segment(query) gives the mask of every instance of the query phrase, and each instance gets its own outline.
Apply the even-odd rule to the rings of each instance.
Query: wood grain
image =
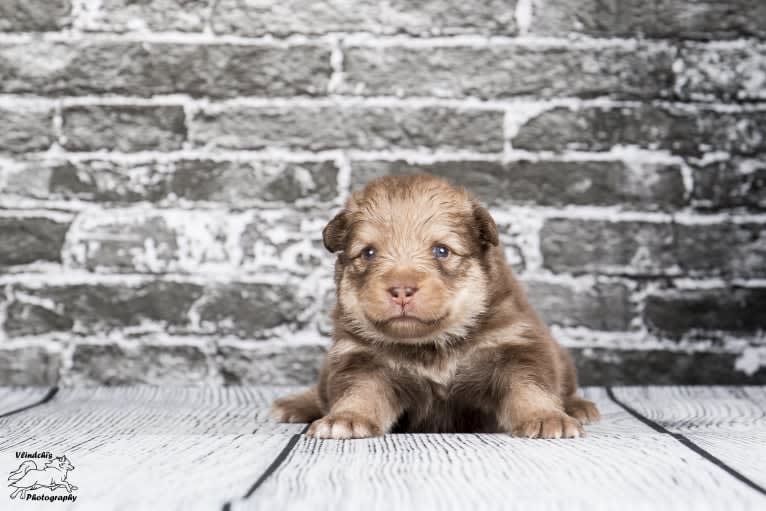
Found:
[[[669,435],[645,434],[640,436],[594,435],[582,440],[537,441],[511,438],[505,435],[392,435],[386,438],[345,442],[302,439],[288,460],[250,500],[238,502],[234,509],[426,509],[453,510],[476,509],[588,509],[630,505],[630,509],[755,509],[766,502],[761,495],[722,476],[718,468],[690,452]]]
[[[729,432],[704,432],[685,434],[689,439],[734,469],[762,487],[766,488],[766,431],[762,430],[733,435]]]
[[[671,432],[682,435],[721,462],[762,488],[766,488],[766,387],[746,387],[713,386],[709,387],[631,387],[614,389],[615,395],[638,412]]]
[[[294,391],[293,387],[134,387],[61,389],[55,399],[43,407],[34,408],[20,415],[0,420],[0,432],[7,429],[5,440],[42,436],[50,438],[84,438],[95,435],[124,434],[232,434],[240,433],[289,434],[301,432],[301,425],[277,424],[269,418],[268,411],[271,401],[276,397]]]
[[[235,509],[324,510],[379,510],[549,509],[553,510],[604,509],[766,509],[766,498],[669,434],[655,431],[609,398],[604,388],[586,388],[583,395],[598,404],[604,420],[587,428],[588,437],[576,440],[526,440],[503,435],[392,435],[368,440],[324,441],[300,437],[284,459],[249,499],[242,498],[305,425],[278,425],[267,416],[272,399],[300,389],[284,387],[131,387],[64,389],[50,402],[0,420],[0,474],[17,468],[16,450],[42,450],[68,456],[75,468],[68,479],[79,487],[76,506],[56,502],[55,509],[220,509],[226,501]],[[614,389],[617,397],[638,412],[680,434],[759,484],[765,484],[766,434],[766,387],[648,387]],[[36,389],[0,389],[0,402],[7,406],[35,402],[45,394]],[[25,509],[51,509],[52,503],[24,504]],[[6,496],[0,495],[0,509],[4,509]]]
[[[615,395],[644,416],[670,430],[681,433],[695,431],[730,431],[755,429],[766,430],[766,387],[690,386],[667,387],[663,386],[649,387],[619,387],[614,389]]]
[[[47,396],[51,389],[48,387],[0,387],[0,417],[9,414],[26,407],[31,406],[39,402]]]
[[[66,455],[75,468],[68,476],[68,480],[79,488],[75,493],[79,498],[73,507],[58,503],[43,502],[37,507],[24,502],[23,509],[123,509],[127,510],[180,509],[221,509],[225,501],[235,496],[244,495],[256,476],[263,472],[282,448],[288,437],[281,435],[242,434],[214,435],[169,434],[104,435],[87,438],[58,439],[52,443],[44,437],[29,438],[17,447],[29,451],[50,451],[55,455]],[[14,458],[15,448],[0,450],[0,465],[5,473],[19,466],[20,461]],[[6,506],[7,495],[0,494],[0,509],[15,509]],[[54,494],[66,495],[62,489]]]

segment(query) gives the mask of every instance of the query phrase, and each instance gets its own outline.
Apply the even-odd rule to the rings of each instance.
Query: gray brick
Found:
[[[100,334],[127,327],[139,327],[151,330],[161,328],[173,331],[189,325],[188,313],[193,303],[202,296],[203,290],[199,285],[173,282],[150,282],[136,285],[122,284],[86,284],[33,287],[18,285],[13,286],[14,299],[7,307],[5,325],[6,332],[11,336],[36,335],[59,331],[71,331],[81,334]]]
[[[678,261],[674,251],[674,233],[672,224],[635,221],[625,221],[615,222],[598,220],[554,218],[545,221],[541,234],[541,247],[545,267],[554,271],[589,272],[612,274],[659,275],[678,272]]]
[[[226,344],[219,347],[218,353],[221,373],[226,384],[243,385],[307,385],[317,383],[319,371],[326,349],[324,345],[313,344],[309,345],[285,342],[278,345],[271,343]]]
[[[695,276],[759,277],[766,275],[766,224],[754,223],[705,222],[701,223],[664,223],[654,222],[589,220],[554,218],[546,221],[541,233],[541,246],[545,267],[557,271],[587,272],[646,275],[681,274]]]
[[[515,0],[489,0],[479,3],[468,3],[457,0],[424,0],[417,2],[406,0],[394,0],[383,3],[373,0],[332,0],[308,3],[302,0],[269,0],[265,1],[247,0],[218,0],[212,19],[213,28],[216,33],[255,36],[270,34],[282,36],[295,33],[320,34],[331,32],[368,32],[388,34],[401,32],[416,35],[453,34],[457,33],[514,34],[516,30],[515,23]]]
[[[42,216],[33,216],[20,212],[20,216],[0,216],[0,266],[5,266],[32,263],[36,261],[51,261],[55,262],[61,260],[61,252],[71,221],[53,219]]]
[[[255,160],[243,162],[220,162],[209,160],[184,160],[175,165],[169,185],[169,192],[180,198],[197,201],[214,201],[243,206],[266,202],[273,203],[293,204],[297,201],[331,202],[338,194],[338,167],[333,161],[304,162],[289,162],[269,160]]]
[[[199,264],[205,262],[205,254],[199,249],[200,239],[190,240],[182,249],[180,245],[184,234],[181,227],[169,223],[163,215],[159,212],[136,216],[135,211],[111,210],[77,223],[73,228],[73,233],[66,247],[66,252],[74,255],[68,258],[68,264],[73,267],[102,272],[143,273],[157,273],[177,271],[180,259],[186,257],[194,257],[194,263]],[[211,227],[200,220],[200,215],[186,217],[186,221],[196,229],[202,229],[212,239],[225,234],[215,229],[221,229],[221,225]]]
[[[634,107],[585,107],[581,109],[558,107],[548,110],[533,118],[523,125],[512,140],[512,145],[517,149],[562,151],[568,148],[582,150],[605,151],[616,145],[634,145],[642,147],[665,149],[681,154],[696,155],[715,150],[747,155],[766,151],[766,111],[720,112],[712,109],[664,108],[651,105],[643,105]]]
[[[717,275],[729,277],[766,277],[766,224],[756,223],[679,224],[675,226],[677,239],[676,248],[680,265],[688,274]]]
[[[185,113],[182,107],[172,106],[79,106],[64,109],[63,116],[64,148],[73,151],[83,151],[112,150],[127,152],[150,150],[158,150],[163,151],[180,149],[186,137]]]
[[[45,199],[49,197],[50,189],[50,182],[52,173],[50,165],[35,159],[28,161],[17,161],[0,159],[0,195],[6,199],[17,196],[25,198],[29,197]]]
[[[125,0],[100,0],[100,10],[103,19],[98,23],[97,27],[104,30],[113,31],[148,30],[163,31],[201,32],[208,15],[210,0],[155,0],[147,1]]]
[[[47,349],[43,346],[28,345],[24,346],[15,346],[11,344],[4,344],[0,349],[0,386],[48,386],[57,385],[59,378],[59,371],[62,365],[60,351]]]
[[[131,162],[117,162],[95,159],[78,161],[48,160],[24,162],[6,172],[4,181],[0,186],[0,193],[41,199],[78,200],[111,203],[132,203],[144,201],[171,204],[193,201],[220,203],[239,208],[302,203],[315,204],[334,201],[338,194],[338,168],[334,161],[290,161],[268,160],[224,161],[204,159],[186,159],[163,161],[150,160]]]
[[[54,31],[70,25],[71,0],[3,0],[0,4],[0,32],[31,32]]]
[[[701,100],[718,98],[731,101],[742,100],[766,100],[766,44],[749,44],[740,48],[721,48],[714,46],[687,46],[682,49],[679,60],[676,64],[677,80],[676,87],[681,97]]]
[[[428,164],[411,164],[404,161],[360,161],[352,162],[352,189],[358,189],[373,179],[385,175],[401,175],[426,173],[441,176],[472,191],[484,202],[496,206],[501,206],[510,203],[525,203],[549,206],[578,205],[616,205],[631,206],[644,209],[671,209],[685,204],[685,192],[681,170],[678,165],[655,163],[626,163],[618,160],[608,161],[572,161],[550,160],[531,161],[525,160],[504,163],[466,160],[444,161]]]
[[[739,356],[735,353],[668,351],[660,349],[645,349],[569,348],[577,364],[579,384],[583,386],[596,385],[707,385],[715,384],[726,385],[761,384],[766,383],[766,368],[762,367],[752,374],[748,374],[734,367]]]
[[[734,287],[696,290],[672,290],[660,292],[647,297],[644,312],[644,321],[651,330],[665,336],[678,337],[698,331],[722,331],[730,333],[748,334],[766,329],[766,317],[763,313],[766,308],[766,288],[742,288]],[[708,338],[710,334],[703,332],[703,337]]]
[[[3,128],[0,132],[0,152],[21,153],[47,150],[52,144],[54,140],[53,125],[53,112],[46,108],[10,108],[0,106],[0,124]]]
[[[262,107],[236,107],[199,112],[194,118],[190,136],[196,144],[236,149],[255,149],[267,147],[286,147],[310,150],[347,149],[355,148],[368,150],[434,148],[488,152],[500,152],[503,148],[503,113],[497,110],[471,109],[464,110],[437,106],[417,108],[351,105],[298,105],[287,107],[266,106]]]
[[[745,159],[733,157],[720,161],[703,164],[692,163],[694,188],[692,196],[697,207],[714,209],[742,207],[756,209],[766,209],[766,160],[760,159]]]
[[[604,2],[599,0],[533,0],[533,16],[530,31],[539,34],[562,34],[573,32],[605,37],[627,37],[640,35],[648,37],[692,39],[733,39],[741,37],[766,37],[766,5],[760,0],[650,0],[645,2],[627,1]]]
[[[332,216],[330,211],[318,211],[304,212],[292,210],[280,213],[264,211],[255,215],[242,231],[239,243],[243,257],[242,264],[249,272],[259,273],[288,272],[301,275],[305,275],[322,266],[330,269],[333,265],[333,258],[325,249],[322,242],[322,232],[323,222],[316,223],[308,222],[309,217],[319,217],[328,221]]]
[[[103,344],[77,344],[74,349],[72,366],[67,371],[67,384],[80,386],[149,384],[154,385],[184,385],[204,383],[210,377],[210,372],[206,354],[198,345],[174,344],[135,344],[131,345]]]
[[[315,95],[325,93],[331,72],[329,47],[324,46],[302,45],[283,47],[268,45],[248,45],[109,42],[85,40],[71,43],[43,41],[0,45],[0,91],[8,93],[25,93],[41,95],[62,95],[117,94],[135,96],[150,96],[164,94],[184,94],[211,97]]]
[[[638,315],[630,301],[630,292],[626,286],[620,283],[598,282],[586,289],[546,281],[528,280],[525,283],[530,301],[547,324],[568,327],[586,327],[602,331],[629,330],[631,320]]]
[[[331,219],[330,211],[293,209],[283,210],[255,210],[252,215],[217,210],[209,211],[159,210],[146,212],[138,208],[124,209],[113,208],[78,223],[74,226],[65,248],[67,264],[72,267],[107,273],[195,273],[206,267],[226,271],[242,270],[253,273],[290,272],[304,275],[322,264],[332,264],[321,242],[321,226],[306,221],[313,215]]]
[[[281,328],[284,334],[284,329],[295,330],[305,325],[303,314],[310,304],[307,299],[298,296],[298,286],[294,284],[281,285],[254,283],[233,283],[216,285],[208,289],[203,299],[195,305],[194,314],[199,318],[200,326],[203,332],[237,336],[243,338],[262,338],[272,336],[274,329]]]
[[[583,97],[603,96],[626,97],[657,97],[671,95],[673,86],[673,52],[667,45],[653,46],[639,45],[635,48],[616,46],[598,47],[554,46],[529,46],[511,44],[474,47],[449,46],[445,47],[349,47],[344,52],[345,92],[370,96],[385,95],[416,96],[502,98],[521,95]]]

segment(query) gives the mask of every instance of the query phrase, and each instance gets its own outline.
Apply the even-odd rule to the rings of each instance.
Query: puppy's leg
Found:
[[[584,430],[580,422],[566,413],[561,399],[557,393],[557,370],[561,367],[551,362],[555,353],[552,345],[539,342],[534,342],[527,345],[507,346],[503,353],[503,364],[496,373],[500,379],[496,384],[501,394],[497,419],[500,427],[516,436],[532,438],[576,438],[584,435]]]
[[[564,407],[567,414],[573,417],[583,424],[587,424],[596,422],[600,420],[600,414],[595,404],[576,395],[577,387],[577,382],[576,369],[571,356],[563,347],[559,346],[559,353],[563,369],[563,385],[562,394],[564,397]]]
[[[498,422],[503,429],[510,432],[515,436],[520,436],[530,438],[575,438],[585,435],[581,424],[577,420],[565,413],[560,399],[552,393],[543,389],[535,383],[527,381],[515,381],[502,401]]]
[[[273,417],[280,422],[295,423],[306,423],[311,422],[323,416],[320,406],[320,402],[317,387],[315,386],[310,389],[302,393],[278,399],[273,403],[271,411]]]
[[[308,430],[307,435],[316,438],[331,438],[335,439],[362,438],[382,435],[388,432],[396,421],[401,411],[400,406],[392,392],[385,385],[383,381],[372,376],[358,376],[356,380],[350,383],[332,404],[329,413],[324,417],[315,421]]]

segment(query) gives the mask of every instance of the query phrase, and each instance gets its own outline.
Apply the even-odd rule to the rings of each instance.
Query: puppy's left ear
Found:
[[[494,220],[488,210],[479,204],[474,204],[473,209],[473,218],[479,237],[480,242],[484,245],[489,244],[495,246],[499,245],[499,238],[497,226]]]
[[[326,226],[323,230],[323,242],[326,249],[332,253],[334,253],[342,251],[345,245],[345,241],[348,224],[347,212],[344,210],[337,214]]]

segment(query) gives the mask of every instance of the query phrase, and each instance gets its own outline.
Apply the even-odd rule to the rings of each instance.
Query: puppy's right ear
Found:
[[[323,242],[326,249],[332,253],[334,253],[342,251],[345,245],[345,241],[348,225],[347,212],[344,210],[337,214],[326,226],[323,231]]]

